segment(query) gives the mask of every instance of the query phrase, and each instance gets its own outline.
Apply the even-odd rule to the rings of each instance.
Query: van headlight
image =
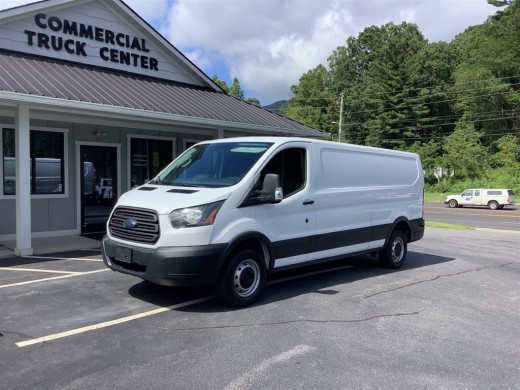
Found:
[[[224,201],[220,201],[212,203],[188,208],[174,210],[169,214],[170,221],[173,228],[180,228],[202,226],[212,225],[213,224],[217,214],[221,207]]]

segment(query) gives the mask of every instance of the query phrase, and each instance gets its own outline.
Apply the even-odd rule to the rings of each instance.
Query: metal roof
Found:
[[[240,125],[244,129],[252,128],[304,136],[328,138],[328,133],[272,112],[224,93],[217,92],[213,90],[152,78],[69,62],[6,51],[0,51],[0,92],[5,92],[32,96],[71,102],[94,103],[92,109],[96,110],[97,105],[131,109],[171,115],[185,117],[197,120],[212,121],[223,126],[227,124]]]

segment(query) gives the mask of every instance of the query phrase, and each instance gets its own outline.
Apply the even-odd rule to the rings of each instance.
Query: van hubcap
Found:
[[[253,294],[256,290],[259,284],[260,278],[260,270],[258,265],[255,261],[249,260],[243,260],[238,266],[235,271],[234,276],[234,286],[236,293],[242,297],[247,297]]]
[[[404,254],[403,247],[404,249],[404,243],[402,238],[400,237],[399,237],[394,240],[392,247],[392,260],[396,263],[400,262],[401,261]]]

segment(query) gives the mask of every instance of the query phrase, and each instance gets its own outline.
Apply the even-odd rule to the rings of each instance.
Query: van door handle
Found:
[[[308,199],[304,201],[303,204],[304,205],[310,205],[315,203],[313,202],[315,201],[311,200]]]

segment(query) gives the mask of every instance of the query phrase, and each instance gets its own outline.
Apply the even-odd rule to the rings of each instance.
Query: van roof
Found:
[[[319,144],[324,145],[328,145],[331,147],[351,150],[368,151],[372,150],[374,152],[395,155],[418,157],[416,153],[366,146],[346,143],[341,143],[334,141],[321,140],[309,138],[297,137],[260,136],[246,136],[244,137],[235,137],[203,141],[199,142],[204,144],[215,143],[238,142],[259,142],[272,143],[278,146],[291,142],[298,142]]]

